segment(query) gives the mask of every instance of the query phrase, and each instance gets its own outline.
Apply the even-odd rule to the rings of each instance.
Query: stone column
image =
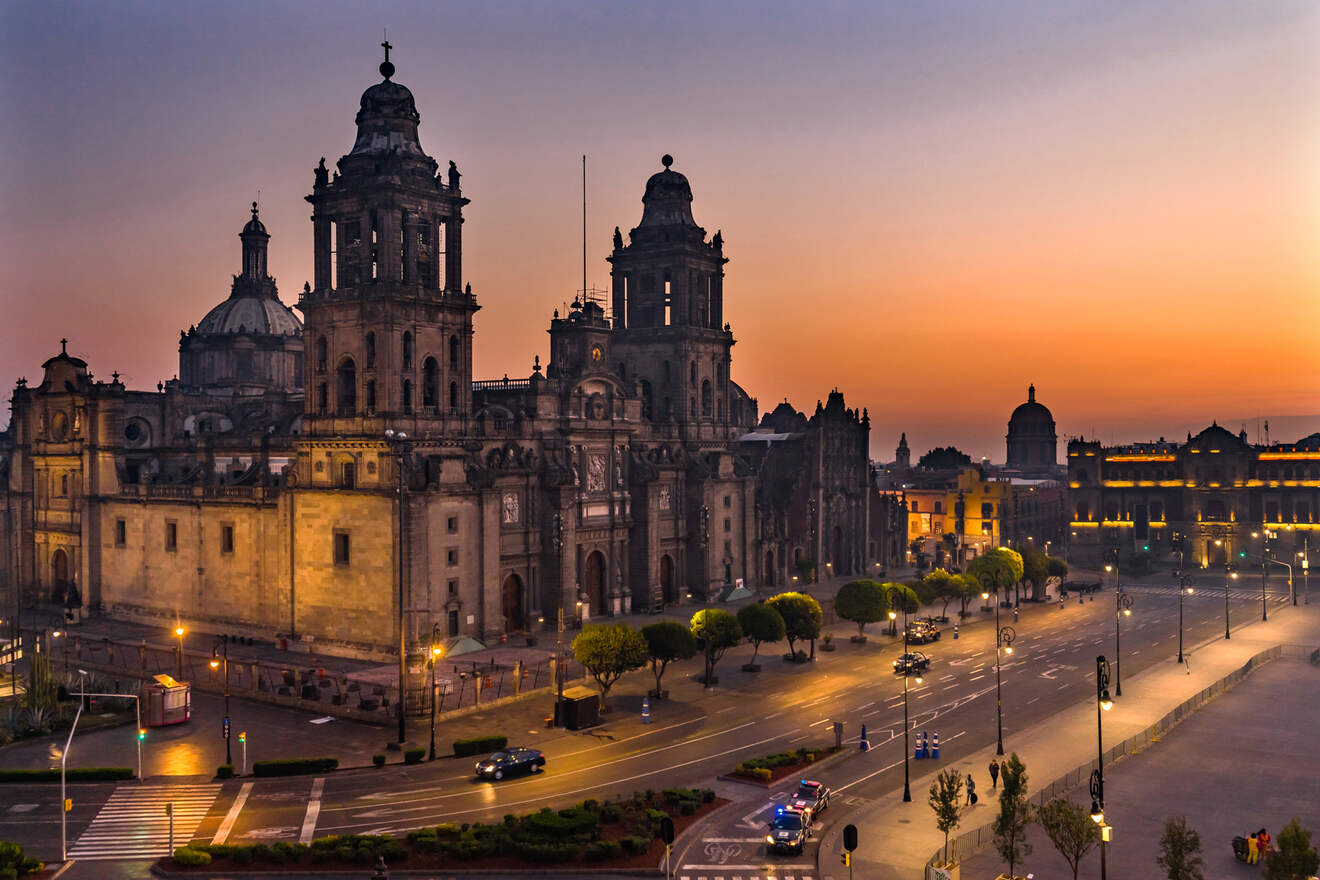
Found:
[[[402,228],[403,244],[403,256],[402,279],[405,284],[412,285],[417,284],[417,226],[415,217],[405,212],[403,216]]]
[[[314,289],[319,291],[328,290],[331,286],[332,271],[331,264],[332,254],[331,231],[331,222],[329,218],[318,215],[313,217],[314,229]]]

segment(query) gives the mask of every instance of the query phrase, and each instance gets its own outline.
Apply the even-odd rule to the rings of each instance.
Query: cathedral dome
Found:
[[[349,156],[376,154],[401,153],[420,158],[425,156],[419,142],[418,127],[420,119],[412,92],[405,86],[390,80],[387,75],[385,80],[366,89],[360,100],[360,108],[354,120],[359,130]],[[393,73],[393,66],[389,64],[389,72]]]
[[[302,324],[292,311],[277,299],[265,296],[245,295],[229,298],[212,309],[197,325],[197,332],[204,334],[239,334],[285,336],[296,336],[301,333]]]
[[[668,153],[661,159],[664,170],[653,175],[648,179],[643,197],[644,211],[639,227],[677,225],[698,228],[692,214],[691,205],[693,197],[688,179],[683,174],[670,170],[674,159]]]
[[[1029,388],[1028,401],[1017,406],[1010,417],[1009,426],[1010,437],[1017,434],[1053,434],[1055,425],[1052,415],[1049,409],[1035,400],[1035,390],[1033,384]]]

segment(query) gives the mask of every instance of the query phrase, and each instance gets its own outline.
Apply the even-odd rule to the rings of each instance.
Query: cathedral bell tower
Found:
[[[627,246],[616,227],[611,261],[615,357],[630,367],[629,381],[637,380],[642,388],[643,414],[655,422],[677,423],[685,440],[726,440],[731,435],[729,366],[733,335],[723,320],[722,297],[725,258],[719,231],[707,243],[705,230],[696,224],[691,210],[692,192],[686,176],[671,170],[672,156],[662,157],[663,170],[646,181],[641,222],[630,232]]]
[[[460,428],[471,407],[472,315],[479,307],[462,277],[461,246],[462,208],[470,201],[461,195],[459,173],[453,161],[443,175],[418,140],[419,117],[411,90],[391,80],[395,70],[386,41],[381,82],[364,91],[356,118],[357,134],[351,151],[339,159],[333,177],[322,159],[315,170],[314,191],[307,199],[313,207],[314,243],[314,285],[305,288],[298,305],[305,315],[306,367],[305,434],[380,435],[387,426],[419,434]]]

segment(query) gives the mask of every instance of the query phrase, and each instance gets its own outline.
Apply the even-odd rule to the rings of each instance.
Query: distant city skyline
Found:
[[[0,102],[11,123],[0,136],[0,293],[10,329],[0,360],[0,385],[36,379],[63,336],[101,379],[118,369],[130,387],[149,389],[177,372],[176,336],[226,296],[239,257],[237,234],[258,191],[271,240],[270,266],[289,305],[312,273],[308,194],[318,157],[331,164],[351,146],[358,95],[377,79],[382,26],[389,28],[399,80],[416,93],[424,148],[462,170],[467,209],[465,271],[483,308],[476,318],[475,376],[525,376],[548,349],[548,317],[581,287],[580,155],[588,157],[588,286],[607,287],[610,232],[637,225],[642,187],[666,151],[692,183],[696,221],[727,242],[726,311],[737,339],[731,375],[768,411],[784,398],[809,415],[834,386],[872,415],[871,457],[887,462],[904,430],[914,457],[943,444],[1002,462],[1007,419],[1032,382],[1057,421],[1061,461],[1067,436],[1096,436],[1108,443],[1182,437],[1215,421],[1256,440],[1256,421],[1270,420],[1272,440],[1289,442],[1320,428],[1320,327],[1315,106],[1317,7],[1300,1],[1268,4],[948,4],[813,8],[752,4],[621,8],[607,4],[456,4],[442,16],[425,3],[366,9],[237,3],[222,10],[146,3],[6,6]]]

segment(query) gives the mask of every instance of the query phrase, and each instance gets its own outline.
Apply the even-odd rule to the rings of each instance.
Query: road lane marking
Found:
[[[317,777],[313,782],[309,800],[299,839],[300,843],[309,844],[312,840],[321,806],[321,798],[324,786],[325,777]]]
[[[212,841],[213,845],[223,844],[227,839],[254,785],[254,782],[246,782],[242,786],[235,800]]]

